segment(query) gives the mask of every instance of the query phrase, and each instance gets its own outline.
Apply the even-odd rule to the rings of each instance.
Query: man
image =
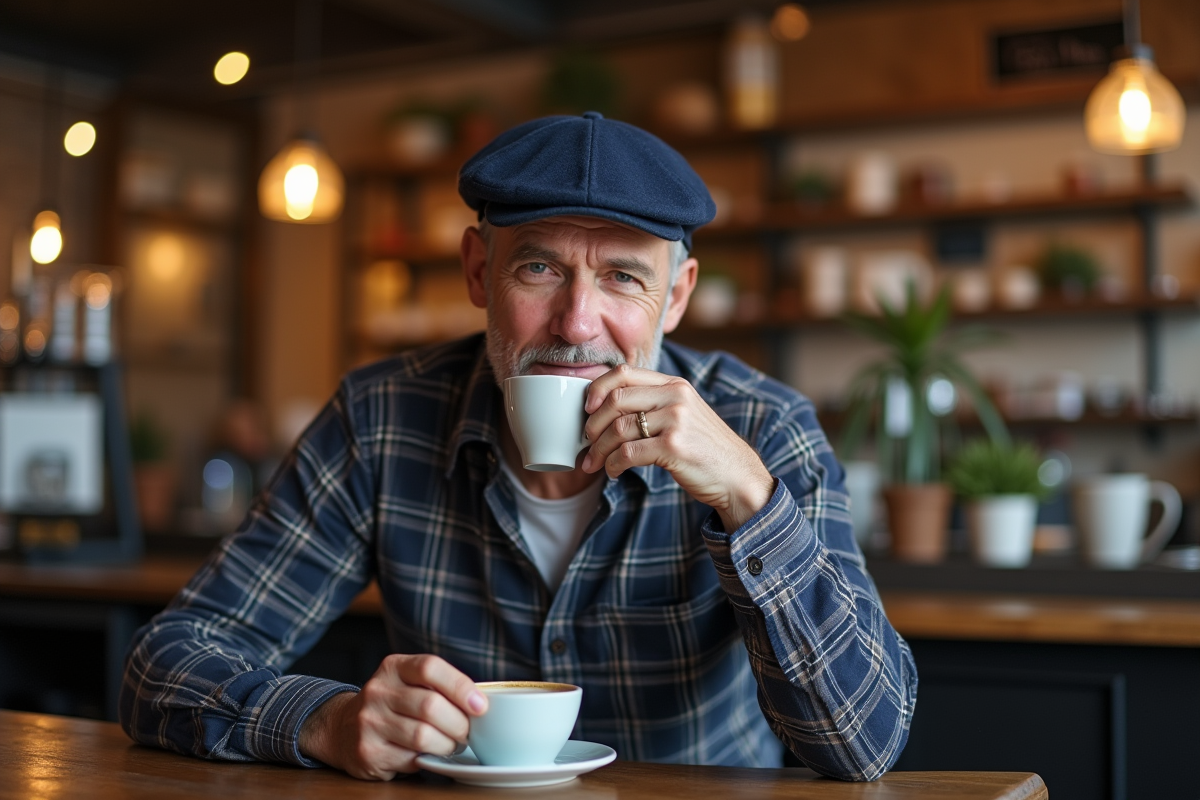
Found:
[[[762,766],[779,766],[784,743],[800,760],[827,775],[858,780],[877,778],[892,765],[906,742],[917,680],[909,649],[887,621],[851,533],[843,474],[806,398],[724,354],[701,354],[661,341],[679,323],[696,280],[698,263],[687,256],[692,231],[712,218],[715,208],[701,180],[674,150],[637,128],[591,114],[535,120],[501,135],[463,166],[458,187],[481,221],[462,236],[462,261],[472,302],[488,311],[487,335],[420,350],[353,372],[303,437],[237,533],[228,538],[172,605],[139,633],[129,658],[120,706],[122,725],[138,741],[206,757],[332,765],[360,778],[386,779],[415,769],[416,754],[454,752],[487,702],[473,681],[531,678],[579,684],[585,691],[576,737],[610,744],[626,759]],[[570,374],[593,379],[586,403],[588,441],[574,472],[538,473],[523,470],[502,410],[498,385],[507,375]],[[313,643],[373,577],[380,585],[392,654],[362,688],[281,672]]]

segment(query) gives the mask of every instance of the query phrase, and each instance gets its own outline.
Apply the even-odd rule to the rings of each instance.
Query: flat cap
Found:
[[[552,116],[533,120],[504,132],[469,159],[459,172],[458,189],[466,204],[494,226],[505,227],[553,216],[570,215],[594,216],[622,223],[670,241],[682,241],[690,251],[692,231],[713,219],[716,207],[704,183],[681,155],[654,135],[624,122],[606,119],[595,111],[578,116]]]

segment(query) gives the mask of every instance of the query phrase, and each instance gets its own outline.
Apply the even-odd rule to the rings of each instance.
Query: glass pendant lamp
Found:
[[[1178,147],[1182,139],[1185,120],[1185,108],[1178,90],[1156,69],[1151,48],[1141,43],[1137,0],[1126,0],[1126,20],[1125,25],[1128,56],[1112,63],[1108,74],[1091,92],[1085,110],[1085,124],[1087,136],[1092,147],[1101,152],[1119,154],[1146,154],[1166,151]]]
[[[341,171],[320,145],[315,137],[302,135],[289,142],[265,167],[260,177],[258,191],[260,211],[264,216],[278,221],[316,224],[332,221],[338,217],[342,208],[344,195],[344,183]]]
[[[303,133],[297,135],[274,156],[261,173],[258,185],[259,208],[262,214],[271,219],[285,222],[315,224],[330,222],[340,215],[344,198],[344,181],[340,169],[322,147],[314,133]],[[297,9],[296,42],[297,58],[296,65],[297,103],[302,124],[310,125],[312,117],[312,81],[316,69],[320,38],[319,0],[298,0]]]

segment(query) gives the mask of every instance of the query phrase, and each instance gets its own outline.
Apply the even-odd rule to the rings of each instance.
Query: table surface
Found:
[[[91,800],[153,800],[268,797],[355,800],[362,798],[478,798],[489,795],[511,799],[533,797],[549,800],[665,800],[702,797],[811,800],[1043,800],[1049,796],[1039,776],[1029,773],[949,772],[894,772],[873,783],[845,783],[819,778],[809,770],[679,766],[619,761],[558,787],[498,790],[462,786],[440,776],[425,773],[386,783],[361,782],[332,770],[311,770],[277,765],[210,762],[134,745],[115,723],[0,710],[0,800],[87,798]]]
[[[904,591],[884,592],[882,596],[887,614],[898,632],[910,639],[962,639],[966,640],[1062,642],[1092,644],[1200,647],[1200,600],[1171,600],[1136,598],[1046,596]],[[198,567],[199,559],[157,557],[126,566],[33,566],[0,562],[0,595],[165,605],[178,591]],[[381,599],[374,583],[350,606],[349,613],[369,615],[381,613]]]

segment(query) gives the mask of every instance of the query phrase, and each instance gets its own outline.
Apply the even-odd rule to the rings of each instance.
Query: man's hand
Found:
[[[766,505],[774,490],[774,480],[756,452],[721,419],[686,380],[622,364],[592,382],[584,408],[591,415],[585,429],[592,444],[581,466],[587,473],[605,469],[613,478],[632,466],[656,464],[670,472],[679,485],[695,499],[715,509],[728,533],[735,531]],[[639,410],[645,413],[649,437],[644,438],[636,417]]]
[[[484,714],[488,701],[469,678],[442,659],[431,655],[389,655],[357,694],[348,692],[336,695],[316,709],[301,728],[298,746],[304,755],[340,769],[357,778],[371,780],[391,780],[397,773],[417,771],[415,759],[421,753],[449,755],[467,741],[470,717]]]

